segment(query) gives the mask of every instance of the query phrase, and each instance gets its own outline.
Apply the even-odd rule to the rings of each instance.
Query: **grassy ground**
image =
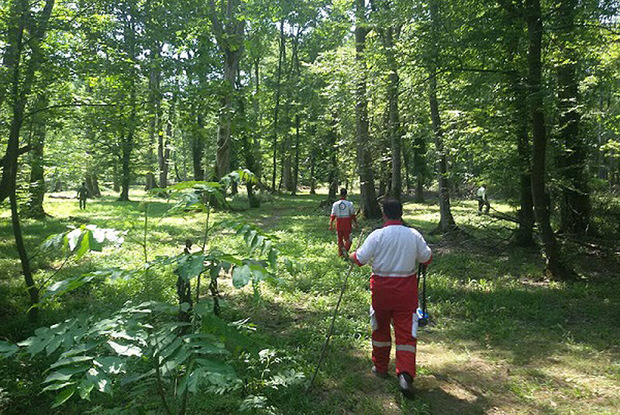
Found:
[[[475,201],[455,202],[454,214],[464,233],[451,239],[431,234],[439,215],[435,205],[407,203],[405,209],[406,222],[422,231],[434,250],[434,261],[429,273],[431,325],[420,331],[418,347],[419,374],[415,382],[418,397],[414,402],[404,401],[397,390],[396,379],[380,380],[370,374],[368,268],[353,269],[336,323],[336,328],[314,388],[306,394],[304,384],[266,393],[272,413],[297,414],[611,414],[620,412],[620,283],[617,273],[619,260],[617,252],[571,245],[568,250],[585,280],[570,285],[542,280],[543,263],[537,251],[517,248],[509,244],[510,223],[475,214]],[[255,336],[310,378],[316,364],[348,266],[336,256],[335,235],[327,230],[328,212],[318,206],[325,195],[275,197],[257,210],[215,214],[215,219],[242,218],[279,237],[278,246],[283,256],[296,262],[295,269],[280,268],[279,283],[261,284],[259,298],[250,286],[236,291],[227,280],[220,283],[225,301],[224,316],[231,320],[247,318],[256,328]],[[31,252],[45,236],[85,222],[129,231],[124,248],[91,255],[77,262],[69,262],[54,278],[58,279],[114,264],[129,267],[143,263],[144,205],[139,202],[116,202],[111,194],[89,204],[86,211],[78,211],[77,201],[48,197],[45,208],[54,217],[42,222],[24,221],[26,240]],[[175,301],[174,276],[164,273],[141,279],[101,284],[80,295],[73,295],[42,313],[43,324],[51,324],[79,312],[104,313],[128,300],[155,299]],[[23,316],[26,301],[6,210],[0,214],[0,337],[19,341],[33,330]],[[0,362],[0,413],[49,413],[50,395],[38,395],[42,365],[36,361]],[[184,218],[162,216],[170,204],[160,200],[149,202],[148,259],[181,252],[184,239],[199,240],[205,216],[197,214]],[[190,413],[237,413],[243,391],[228,396],[200,395],[191,401]],[[117,396],[114,401],[101,399],[89,404],[71,401],[60,413],[79,413],[120,403],[124,396]],[[36,257],[37,280],[43,280],[60,268],[61,261]],[[238,240],[225,234],[213,236],[212,244],[229,251],[238,249]],[[243,208],[248,204],[242,197],[233,201],[233,207]],[[248,385],[261,373],[247,369]],[[512,213],[507,205],[495,205],[500,212]],[[368,232],[379,224],[367,222],[362,227]],[[131,195],[135,201],[144,197],[137,191]]]

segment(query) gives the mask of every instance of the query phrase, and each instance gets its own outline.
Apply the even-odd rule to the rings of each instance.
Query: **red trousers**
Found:
[[[351,235],[351,229],[347,230],[337,230],[338,246],[338,250],[339,256],[344,256],[348,252],[351,247],[352,243],[350,235]]]
[[[389,363],[391,346],[390,321],[394,327],[396,348],[396,371],[397,375],[404,372],[408,373],[414,378],[416,374],[416,356],[417,332],[417,316],[414,310],[373,310],[371,306],[372,346],[372,360],[378,372],[387,372]]]

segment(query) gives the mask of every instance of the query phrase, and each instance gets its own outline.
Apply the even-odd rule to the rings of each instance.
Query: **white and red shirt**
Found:
[[[357,251],[353,255],[358,265],[370,264],[372,268],[371,284],[373,309],[414,310],[418,307],[416,271],[419,263],[429,264],[433,255],[422,235],[415,229],[403,226],[401,221],[387,221],[382,228],[372,232]]]
[[[331,220],[336,220],[336,229],[339,231],[350,231],[352,228],[352,220],[355,219],[355,212],[354,207],[352,202],[343,198],[333,203],[330,216]]]

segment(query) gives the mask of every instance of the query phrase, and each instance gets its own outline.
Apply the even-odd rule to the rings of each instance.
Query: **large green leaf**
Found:
[[[232,277],[234,288],[241,288],[248,284],[248,283],[252,277],[252,272],[249,266],[247,265],[238,266],[234,268]]]
[[[90,366],[81,366],[77,367],[63,367],[57,370],[56,370],[46,377],[43,383],[58,382],[65,382],[70,380],[72,376],[78,373],[82,373],[88,370]]]
[[[56,398],[53,403],[52,408],[53,409],[63,404],[69,399],[72,397],[76,390],[76,387],[77,386],[73,385],[63,390]]]
[[[71,291],[75,290],[92,281],[95,279],[96,275],[91,274],[85,274],[68,278],[54,283],[49,286],[45,290],[42,295],[42,299],[46,299],[63,295]]]
[[[118,355],[125,356],[129,356],[127,357],[133,356],[142,357],[142,350],[137,346],[129,344],[130,345],[123,345],[108,339],[107,343]]]
[[[72,364],[85,362],[93,360],[93,357],[87,356],[74,356],[72,357],[62,358],[50,366],[50,368],[54,369],[55,368]]]
[[[0,341],[0,356],[7,357],[9,357],[19,351],[19,347],[15,344],[4,341]]]
[[[197,276],[202,273],[204,269],[204,265],[205,255],[201,253],[189,255],[183,259],[178,268],[178,273],[181,278],[188,280]]]

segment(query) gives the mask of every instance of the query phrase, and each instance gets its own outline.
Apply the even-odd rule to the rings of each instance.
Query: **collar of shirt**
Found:
[[[346,197],[341,197],[340,200],[346,200]]]
[[[402,225],[402,221],[400,220],[386,220],[383,225],[383,227],[385,227],[393,225]]]

